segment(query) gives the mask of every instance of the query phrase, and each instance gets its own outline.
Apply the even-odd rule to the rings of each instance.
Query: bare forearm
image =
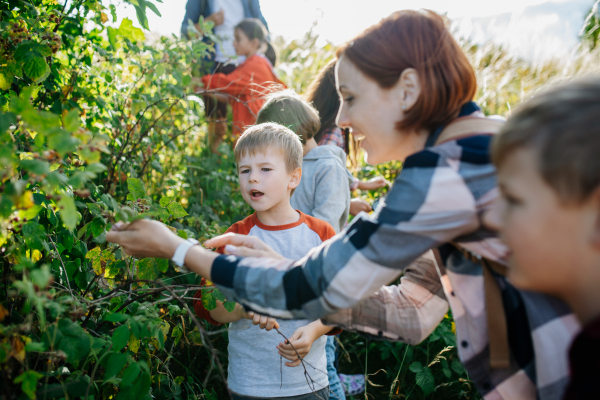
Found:
[[[194,246],[190,248],[185,257],[185,266],[191,271],[211,281],[211,269],[214,261],[219,255],[219,254],[205,249],[200,246]]]
[[[325,325],[320,321],[322,320],[315,320],[306,327],[310,327],[313,332],[313,333],[315,340],[324,335],[325,335],[330,332],[333,328],[333,327]]]
[[[217,307],[209,312],[212,319],[218,322],[223,323],[228,323],[237,321],[243,318],[243,314],[244,310],[242,306],[238,303],[236,303],[234,310],[230,312],[226,310],[222,302],[217,300]]]

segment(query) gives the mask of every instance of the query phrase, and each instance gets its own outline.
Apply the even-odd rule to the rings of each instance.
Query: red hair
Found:
[[[337,57],[345,56],[349,60],[364,74],[375,81],[383,88],[391,88],[397,83],[402,72],[409,67],[417,71],[421,86],[421,93],[415,104],[404,112],[405,118],[396,124],[398,129],[430,130],[446,124],[458,116],[461,106],[474,98],[477,86],[475,73],[466,56],[449,31],[446,19],[433,11],[425,10],[419,11],[405,10],[394,13],[377,24],[367,29],[352,41],[345,44],[337,51]]]

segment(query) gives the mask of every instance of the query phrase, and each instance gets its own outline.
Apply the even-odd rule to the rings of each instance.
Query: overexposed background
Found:
[[[480,43],[491,40],[506,47],[519,56],[533,62],[563,57],[573,51],[578,42],[578,34],[587,13],[593,4],[593,0],[505,0],[499,1],[481,0],[324,0],[260,0],[261,7],[272,35],[280,35],[288,39],[300,38],[316,23],[314,30],[320,35],[321,40],[339,44],[352,38],[364,29],[397,10],[427,8],[446,15],[451,18],[455,27],[462,35]],[[179,34],[187,0],[163,0],[163,3],[154,2],[163,17],[159,17],[147,9],[150,30],[161,35]],[[118,20],[116,26],[123,17],[130,18],[139,27],[133,6],[116,0]]]

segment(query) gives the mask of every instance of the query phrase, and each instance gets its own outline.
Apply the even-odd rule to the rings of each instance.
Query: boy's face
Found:
[[[290,194],[291,190],[297,187],[300,181],[301,173],[300,167],[291,173],[287,171],[282,150],[268,146],[264,153],[258,152],[252,155],[247,153],[242,156],[238,163],[238,174],[241,193],[245,201],[257,212],[267,211],[281,204],[289,204]]]
[[[590,234],[593,230],[585,206],[563,204],[553,189],[544,181],[537,169],[537,156],[534,151],[522,147],[508,155],[498,171],[498,181],[501,195],[491,211],[486,217],[486,222],[500,230],[501,236],[510,249],[509,261],[511,266],[509,276],[511,282],[522,289],[539,291],[562,298],[568,297],[580,283],[578,279],[585,275],[584,270],[593,266],[590,250]]]

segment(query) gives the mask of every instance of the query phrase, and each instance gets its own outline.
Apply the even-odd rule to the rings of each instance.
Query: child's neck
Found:
[[[284,225],[296,222],[301,218],[298,212],[291,207],[289,197],[286,200],[281,202],[267,210],[261,211],[256,211],[256,214],[260,222],[266,225],[271,226],[275,226]]]
[[[247,57],[245,58],[247,59],[251,57],[257,53],[258,52],[258,48],[257,50],[251,51],[243,56]]]
[[[319,146],[313,138],[307,140],[303,148],[303,156],[305,156],[312,150],[317,147]]]

